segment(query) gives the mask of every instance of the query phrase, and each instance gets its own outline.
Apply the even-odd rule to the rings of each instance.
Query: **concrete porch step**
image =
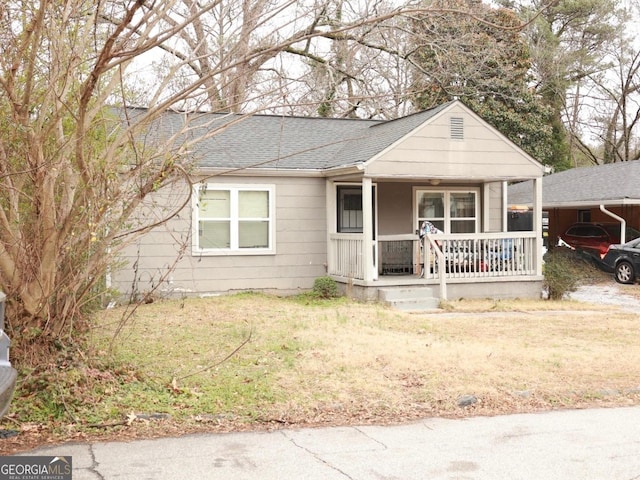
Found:
[[[434,287],[424,286],[418,287],[390,287],[380,288],[378,292],[378,297],[380,301],[387,304],[393,308],[403,311],[421,311],[438,309],[440,300],[435,294]]]

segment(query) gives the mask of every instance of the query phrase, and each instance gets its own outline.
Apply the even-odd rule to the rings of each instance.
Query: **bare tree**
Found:
[[[193,144],[217,132],[198,110],[252,113],[258,110],[298,112],[300,107],[309,112],[322,102],[329,102],[333,114],[390,116],[407,107],[401,89],[407,78],[402,65],[408,53],[402,51],[403,27],[409,15],[425,14],[434,8],[407,6],[388,8],[383,1],[311,0],[300,1],[210,0],[66,0],[6,0],[0,7],[0,284],[9,297],[9,323],[15,334],[48,339],[70,335],[81,323],[82,313],[105,290],[104,277],[125,245],[179,212],[191,196],[190,174],[194,164]],[[323,89],[317,87],[318,64],[334,77],[329,83],[319,75]],[[320,98],[308,98],[302,84],[322,93]],[[166,116],[166,109],[184,109],[196,113]],[[167,201],[159,206],[157,192],[162,192]],[[305,59],[291,68],[290,58]]]
[[[184,115],[181,125],[169,124],[163,113],[169,108],[179,108],[252,112],[291,102],[290,95],[300,95],[287,81],[301,78],[294,74],[283,76],[287,55],[310,59],[320,51],[327,40],[364,45],[364,33],[408,11],[399,9],[376,12],[375,3],[364,13],[355,10],[337,24],[327,21],[332,2],[205,1],[185,0],[105,0],[98,2],[86,0],[8,0],[0,6],[0,208],[0,287],[9,295],[9,323],[15,334],[58,339],[73,332],[84,311],[104,289],[104,278],[121,248],[141,234],[166,221],[189,201],[193,143],[216,133],[199,115]],[[157,209],[154,194],[163,190],[172,201]],[[359,93],[347,87],[346,96],[378,94],[370,85]],[[155,69],[145,67],[155,61]]]
[[[640,115],[640,55],[638,51],[640,39],[636,26],[640,8],[635,2],[622,2],[617,14],[619,25],[609,42],[598,51],[601,70],[589,71],[568,96],[568,105],[571,109],[570,129],[572,144],[575,145],[576,163],[599,164],[627,161],[640,159],[640,144],[638,140]]]
[[[577,105],[581,100],[583,113],[579,118],[580,126],[577,137],[578,147],[586,159],[594,164],[621,162],[640,159],[640,143],[637,138],[640,133],[640,53],[634,46],[638,40],[621,31],[619,38],[603,55],[610,63],[610,68],[596,74],[590,74],[584,86],[589,89],[589,94],[575,100]]]
[[[557,167],[563,169],[575,165],[576,142],[577,138],[576,131],[581,93],[587,77],[608,68],[603,53],[615,36],[615,32],[622,28],[619,12],[624,0],[560,0],[551,2],[547,0],[503,0],[504,4],[516,4],[524,19],[534,19],[526,31],[528,46],[531,54],[535,91],[552,110],[551,125],[553,129],[552,152]],[[575,97],[574,93],[579,93],[580,97]]]
[[[180,74],[169,87],[176,88],[184,78],[208,78],[202,88],[206,91],[206,107],[214,111],[248,112],[257,109],[280,113],[393,118],[411,108],[405,90],[410,87],[406,49],[411,47],[406,19],[412,14],[434,10],[433,6],[413,5],[411,0],[401,5],[378,0],[306,0],[293,2],[285,0],[281,3],[257,2],[229,2],[221,3],[200,17],[195,25],[186,28],[158,64],[166,68],[171,65],[180,65]],[[197,61],[184,62],[188,58],[197,58]],[[191,0],[182,0],[186,6]]]
[[[167,26],[163,19],[171,7],[170,1],[147,10],[143,2],[117,3],[76,1],[64,3],[46,0],[38,2],[8,2],[1,8],[2,40],[0,67],[1,109],[0,147],[0,283],[9,300],[9,319],[11,328],[35,337],[43,334],[57,336],[69,331],[81,310],[94,300],[95,288],[101,282],[115,252],[127,237],[127,231],[140,232],[151,225],[134,225],[132,213],[142,207],[149,194],[184,177],[186,143],[176,144],[177,136],[168,137],[154,148],[142,142],[145,126],[166,107],[190,94],[191,88],[184,89],[132,117],[123,117],[116,111],[107,109],[105,104],[119,97],[121,105],[128,101],[122,78],[134,58],[166,41],[195,19],[197,15],[183,18],[181,23]]]

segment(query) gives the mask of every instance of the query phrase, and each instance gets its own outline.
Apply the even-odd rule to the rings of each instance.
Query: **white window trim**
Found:
[[[431,187],[425,186],[423,187],[414,187],[413,204],[414,202],[414,225],[418,225],[418,196],[420,192],[432,192],[445,193],[444,202],[444,220],[445,234],[450,234],[451,221],[450,210],[450,193],[475,193],[475,233],[478,233],[481,225],[480,210],[480,188],[472,188],[456,187],[452,188],[442,187]]]
[[[338,209],[340,206],[340,200],[338,192],[339,192],[341,188],[345,187],[347,188],[360,189],[361,197],[363,193],[362,190],[362,183],[336,183],[336,188],[335,192],[336,200],[336,223],[335,228],[337,233],[346,234],[353,234],[360,235],[364,232],[360,231],[349,231],[351,232],[340,231],[340,227],[339,223],[340,219],[340,215]],[[364,210],[362,212],[364,216]],[[364,209],[364,204],[362,208]]]
[[[272,255],[276,255],[275,214],[275,184],[240,184],[208,183],[194,185],[192,199],[192,256],[229,256]],[[199,248],[199,193],[204,187],[208,191],[212,190],[231,191],[231,224],[237,226],[231,229],[231,248]],[[237,227],[239,221],[237,200],[239,191],[267,191],[269,195],[269,213],[268,248],[238,248]]]

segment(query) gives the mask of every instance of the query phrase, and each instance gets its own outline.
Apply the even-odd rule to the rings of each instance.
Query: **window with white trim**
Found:
[[[445,233],[477,233],[479,222],[478,190],[457,189],[453,190],[440,189],[426,190],[416,190],[417,229],[426,220]]]
[[[337,196],[337,233],[363,233],[364,216],[363,207],[363,194],[361,185],[348,185],[338,185],[336,190]],[[373,184],[371,211],[375,213],[376,191],[376,186]],[[376,233],[375,215],[372,224],[374,238]]]
[[[214,254],[254,254],[275,253],[273,236],[275,187],[271,185],[238,185],[209,184],[196,186],[194,193],[195,202],[194,209],[194,252]]]
[[[362,186],[346,186],[342,185],[337,187],[338,207],[337,216],[338,222],[337,231],[341,233],[363,233],[363,217],[362,194]]]

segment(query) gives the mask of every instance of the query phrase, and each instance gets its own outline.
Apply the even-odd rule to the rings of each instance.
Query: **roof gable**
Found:
[[[390,146],[376,155],[366,163],[366,172],[372,176],[389,174],[447,179],[469,178],[498,179],[541,177],[544,171],[544,167],[462,103],[457,100],[444,105]]]

